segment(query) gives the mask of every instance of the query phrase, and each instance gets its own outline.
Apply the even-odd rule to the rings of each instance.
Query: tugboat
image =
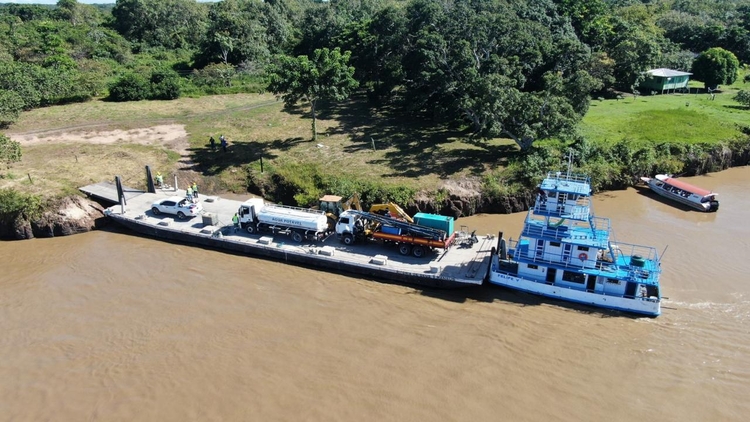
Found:
[[[695,209],[705,212],[713,212],[718,211],[719,205],[718,199],[716,198],[718,194],[695,186],[663,174],[658,174],[654,178],[644,177],[640,179],[647,184],[651,190],[664,197],[671,199]]]
[[[519,239],[506,241],[500,233],[497,250],[493,255],[488,280],[492,284],[565,301],[649,316],[660,316],[661,295],[659,281],[661,271],[659,254],[653,247],[613,242],[610,219],[601,217],[595,217],[592,210],[590,177],[583,175],[570,173],[570,159],[567,173],[550,172],[539,186],[536,202],[528,213]]]

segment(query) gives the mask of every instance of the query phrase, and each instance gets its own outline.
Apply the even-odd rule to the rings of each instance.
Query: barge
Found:
[[[166,190],[155,193],[146,193],[130,198],[127,202],[107,208],[105,213],[113,221],[135,232],[154,238],[195,245],[331,271],[353,274],[411,285],[442,288],[455,288],[482,284],[488,272],[495,239],[492,235],[476,236],[470,241],[458,241],[448,248],[431,252],[422,257],[404,256],[396,249],[380,244],[345,244],[333,233],[321,238],[311,239],[301,239],[278,233],[251,233],[245,230],[235,228],[232,218],[244,202],[224,198],[200,196],[203,214],[192,218],[184,218],[152,212],[152,204],[162,198],[185,194],[185,191]],[[458,233],[457,237],[468,239],[463,233]]]

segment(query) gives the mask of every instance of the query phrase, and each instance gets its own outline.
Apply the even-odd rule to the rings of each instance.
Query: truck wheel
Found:
[[[159,209],[156,207],[152,207],[152,209],[151,210],[154,215],[159,215],[160,213]]]
[[[400,245],[399,246],[399,250],[400,254],[405,255],[410,255],[411,253],[411,246],[407,244],[402,244]]]
[[[342,242],[346,245],[352,245],[354,242],[354,237],[352,234],[346,233],[348,234],[344,234],[342,238]]]
[[[425,251],[423,247],[421,246],[414,246],[412,250],[413,257],[414,256],[418,258],[422,258],[425,254]]]
[[[246,225],[246,231],[250,234],[254,234],[256,231],[256,227],[251,223]]]
[[[296,231],[294,231],[293,233],[292,231],[291,237],[293,241],[298,243],[302,242],[303,238],[303,235],[300,233]]]
[[[177,216],[180,220],[184,220],[186,218],[185,214],[181,211],[180,210],[177,214]]]

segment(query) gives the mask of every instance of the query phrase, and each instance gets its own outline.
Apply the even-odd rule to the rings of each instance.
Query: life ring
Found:
[[[579,259],[583,261],[586,261],[588,258],[587,254],[582,252],[578,256]]]

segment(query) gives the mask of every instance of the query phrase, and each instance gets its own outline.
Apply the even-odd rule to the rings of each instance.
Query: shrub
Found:
[[[0,89],[0,127],[6,127],[15,122],[18,118],[24,106],[24,101],[16,92]]]
[[[129,73],[122,76],[109,87],[109,100],[121,102],[124,101],[140,101],[151,97],[151,86],[149,80],[140,74],[136,73]]]
[[[743,105],[747,107],[750,107],[750,91],[740,90],[733,98],[734,100]]]
[[[202,69],[193,71],[192,78],[196,86],[222,87],[221,86],[227,87],[231,85],[231,81],[236,72],[234,66],[227,64],[219,63],[221,64],[210,64]]]
[[[22,156],[21,146],[19,142],[10,139],[4,135],[0,135],[0,162],[5,162],[8,168],[12,163],[20,161]]]
[[[40,215],[42,207],[42,201],[40,197],[35,195],[27,194],[19,192],[13,189],[0,189],[0,221],[11,222],[19,218],[32,219]]]
[[[181,86],[180,79],[176,72],[169,69],[158,69],[153,71],[150,79],[151,85],[151,99],[162,100],[171,100],[179,98],[181,94]]]
[[[388,202],[393,202],[403,206],[409,206],[417,192],[412,188],[382,183],[376,180],[363,179],[332,174],[325,169],[316,164],[305,164],[291,163],[276,165],[269,163],[266,167],[264,175],[260,175],[257,168],[252,164],[245,167],[249,191],[259,192],[264,196],[276,202],[306,207],[318,204],[319,198],[326,194],[338,195],[346,198],[357,192],[363,205]]]

